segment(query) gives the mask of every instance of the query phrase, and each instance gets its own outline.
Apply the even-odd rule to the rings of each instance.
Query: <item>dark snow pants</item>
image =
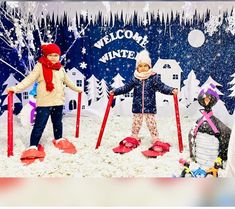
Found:
[[[56,139],[62,138],[62,134],[63,130],[62,123],[63,107],[62,105],[60,106],[41,107],[37,107],[36,109],[36,113],[37,112],[34,126],[31,134],[30,141],[30,146],[38,146],[40,139],[47,123],[49,116],[51,116],[51,120],[53,125],[53,131],[55,140]]]

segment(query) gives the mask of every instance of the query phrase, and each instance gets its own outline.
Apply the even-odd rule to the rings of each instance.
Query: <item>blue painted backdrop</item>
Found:
[[[235,61],[234,57],[235,51],[235,40],[233,35],[226,31],[226,17],[232,13],[223,12],[223,21],[222,25],[216,33],[212,37],[205,33],[206,41],[200,48],[193,48],[188,42],[188,34],[193,29],[205,30],[205,22],[209,20],[210,14],[210,9],[204,14],[199,16],[196,11],[192,21],[181,22],[179,13],[173,17],[172,13],[168,14],[160,20],[159,14],[146,14],[146,21],[152,24],[138,24],[138,14],[133,15],[130,23],[124,25],[124,14],[119,17],[115,14],[111,15],[110,24],[103,21],[102,12],[89,21],[88,16],[76,15],[77,30],[86,27],[84,34],[81,34],[81,38],[75,39],[73,31],[68,31],[69,25],[69,20],[65,12],[61,18],[53,15],[39,20],[38,19],[41,33],[46,35],[45,26],[54,32],[56,27],[58,32],[53,34],[53,39],[57,44],[61,46],[62,54],[66,53],[66,57],[62,60],[67,70],[75,66],[78,69],[85,75],[87,80],[93,74],[100,80],[103,78],[107,81],[109,86],[112,82],[112,78],[118,73],[128,81],[132,76],[135,66],[135,60],[126,58],[115,58],[104,63],[98,60],[106,53],[120,49],[137,52],[143,49],[137,42],[132,39],[123,38],[115,40],[105,45],[100,49],[93,45],[107,34],[114,33],[120,29],[136,32],[142,37],[147,36],[149,41],[146,45],[146,49],[149,50],[153,65],[159,58],[170,59],[174,59],[178,61],[183,71],[182,76],[182,81],[187,78],[188,73],[193,69],[201,85],[205,82],[209,75],[215,80],[224,86],[218,89],[225,95],[221,97],[225,103],[228,110],[232,113],[235,105],[234,99],[227,96],[232,92],[228,90],[232,85],[227,84],[232,80],[231,76],[234,72]],[[22,47],[22,58],[18,58],[17,51],[10,47],[0,38],[0,58],[5,61],[25,75],[29,66],[28,59],[28,47]],[[4,63],[0,61],[0,69],[1,73],[0,82],[0,95],[5,90],[3,83],[12,72],[17,80],[22,80],[23,76]],[[1,3],[0,17],[5,29],[15,29],[13,25],[5,15],[6,7],[4,3]],[[33,34],[34,36],[34,43],[38,49],[35,53],[35,61],[39,56],[39,50],[40,42],[38,32],[36,29]],[[11,13],[16,19],[20,19],[21,15],[19,10],[19,14]],[[19,103],[14,113],[18,113],[21,108]],[[6,96],[2,94],[0,105],[1,105]],[[87,63],[86,67],[81,67],[81,62]],[[1,113],[7,108],[2,106]],[[0,24],[0,33],[4,31]],[[16,35],[11,37],[16,40]],[[47,41],[46,36],[43,41]],[[86,51],[82,53],[84,47]]]

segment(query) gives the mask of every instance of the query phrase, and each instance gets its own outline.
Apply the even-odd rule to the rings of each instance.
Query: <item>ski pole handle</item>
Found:
[[[8,93],[8,148],[7,153],[8,157],[13,156],[13,93],[15,93],[11,91],[9,92]]]
[[[107,105],[105,113],[102,124],[99,134],[96,146],[96,148],[97,150],[100,145],[102,139],[103,133],[105,128],[109,113],[111,105],[112,105],[112,103],[114,95],[112,94],[110,94],[109,100]]]
[[[181,129],[180,118],[179,112],[178,99],[177,95],[174,94],[173,96],[174,100],[175,114],[176,120],[177,130],[178,138],[179,150],[181,154],[183,152],[183,148],[182,135]]]
[[[77,105],[78,103],[77,108],[77,113],[76,126],[75,137],[78,138],[79,136],[80,122],[81,107],[81,101],[82,93],[80,93],[82,92],[78,93],[78,100]]]

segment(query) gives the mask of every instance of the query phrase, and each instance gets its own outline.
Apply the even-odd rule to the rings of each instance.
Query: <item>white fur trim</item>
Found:
[[[37,146],[31,146],[25,150],[36,149],[37,150],[38,149]]]
[[[61,138],[59,139],[57,139],[56,142],[57,143],[61,141],[66,140],[67,139]]]
[[[135,78],[139,79],[140,80],[144,80],[149,78],[153,73],[152,68],[151,68],[146,72],[141,72],[141,73],[136,70],[135,70],[134,74]]]

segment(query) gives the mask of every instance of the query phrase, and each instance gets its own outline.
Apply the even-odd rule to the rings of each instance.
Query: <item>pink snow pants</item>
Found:
[[[133,115],[132,132],[132,137],[138,138],[138,135],[142,125],[143,119],[145,116],[146,123],[151,135],[153,142],[157,140],[159,136],[158,137],[157,125],[155,119],[155,114],[145,113],[144,114],[140,113],[134,113]]]

